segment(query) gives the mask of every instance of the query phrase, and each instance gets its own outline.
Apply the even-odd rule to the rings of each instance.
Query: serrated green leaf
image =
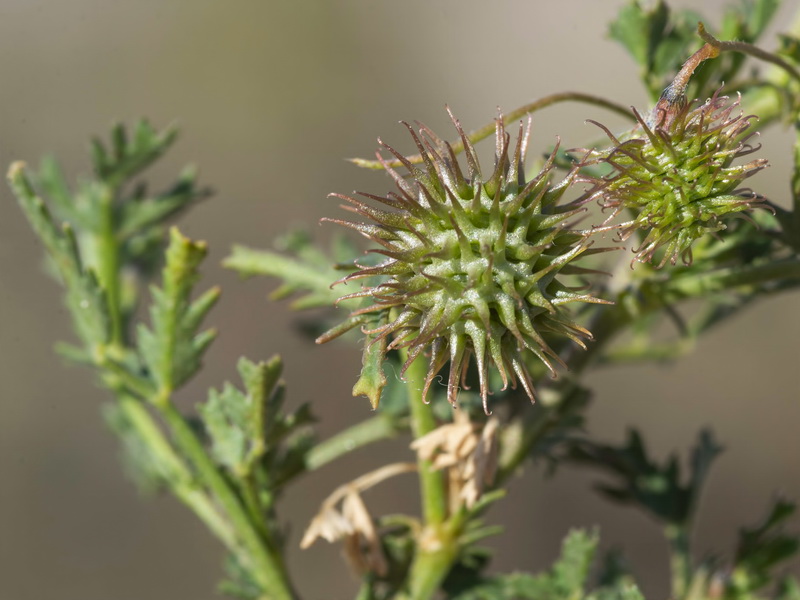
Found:
[[[552,576],[558,583],[559,588],[565,598],[573,597],[581,593],[584,587],[599,539],[597,533],[588,533],[582,530],[571,530],[565,539],[562,545],[561,557],[553,567]]]
[[[562,545],[561,557],[548,572],[538,575],[532,575],[524,573],[515,573],[484,578],[469,586],[456,590],[448,597],[455,600],[579,600],[584,597],[584,589],[598,540],[596,535],[573,529],[567,536]]]
[[[761,524],[752,528],[745,528],[740,531],[738,545],[734,562],[733,574],[730,585],[732,596],[737,598],[762,588],[772,580],[773,568],[800,554],[800,536],[784,532],[784,524],[794,513],[797,507],[794,503],[781,499],[776,499],[767,516]]]
[[[96,345],[105,343],[109,336],[109,321],[108,308],[104,292],[99,285],[93,273],[83,266],[73,231],[66,223],[60,231],[55,224],[48,209],[41,198],[37,196],[32,185],[25,172],[25,164],[15,163],[10,167],[8,176],[10,185],[31,226],[43,244],[66,290],[66,304],[72,317],[75,328],[86,349],[91,351]]]
[[[35,179],[37,186],[41,188],[50,200],[57,215],[76,224],[84,224],[84,216],[79,206],[75,203],[59,164],[53,157],[46,157],[41,163],[38,175]]]
[[[196,170],[191,167],[186,167],[172,188],[154,197],[133,198],[122,204],[120,218],[119,235],[121,239],[126,239],[151,227],[158,225],[178,214],[196,200],[209,195],[208,190],[198,190],[196,186]]]
[[[94,170],[98,178],[115,188],[121,185],[124,181],[133,177],[146,168],[162,155],[174,142],[177,137],[177,129],[173,127],[168,128],[162,131],[157,131],[146,121],[140,121],[134,127],[133,135],[131,137],[123,124],[116,124],[112,130],[110,148],[106,147],[100,139],[94,139],[92,143],[92,155]]]
[[[667,524],[680,527],[686,526],[692,517],[706,476],[711,463],[721,450],[708,430],[701,431],[698,443],[692,454],[692,472],[687,483],[682,483],[679,464],[675,456],[668,458],[665,464],[660,465],[649,457],[643,441],[637,431],[630,429],[626,445],[620,447],[598,444],[588,440],[576,440],[571,444],[566,458],[607,471],[617,478],[613,484],[598,485],[597,490],[616,502],[637,504]]]
[[[217,461],[232,471],[241,470],[247,454],[248,443],[247,420],[247,400],[245,396],[230,384],[226,384],[221,393],[210,389],[208,401],[197,407],[212,441],[212,450]]]
[[[649,7],[639,0],[633,0],[621,9],[616,20],[611,24],[610,36],[624,46],[640,66],[642,79],[654,102],[660,95],[662,90],[677,73],[683,64],[702,44],[696,32],[697,23],[705,20],[700,13],[690,10],[668,10],[666,3],[661,0]],[[759,0],[755,2],[745,2],[733,7],[726,12],[718,35],[719,39],[755,42],[775,13],[776,0]],[[707,98],[720,86],[720,82],[732,82],[743,66],[745,57],[740,53],[724,53],[716,60],[703,62],[692,77],[687,97]]]
[[[305,404],[289,414],[283,412],[284,386],[280,380],[282,361],[276,356],[268,361],[255,363],[245,358],[240,359],[237,367],[246,391],[242,392],[227,382],[220,393],[211,389],[208,401],[197,408],[212,442],[212,451],[217,461],[228,469],[232,475],[244,481],[258,471],[268,475],[270,489],[279,487],[285,481],[303,470],[307,453],[313,445],[313,437],[304,431],[305,426],[314,421],[309,406]]]
[[[140,326],[138,338],[139,349],[153,380],[161,392],[168,394],[189,379],[199,368],[203,353],[214,337],[214,331],[197,332],[202,320],[220,295],[218,289],[212,289],[193,302],[189,299],[198,276],[198,268],[206,253],[206,245],[202,242],[194,242],[182,236],[177,229],[172,228],[170,244],[166,253],[166,264],[164,268],[162,288],[152,288],[151,327]]]
[[[624,46],[640,66],[642,80],[648,88],[652,100],[656,100],[667,83],[677,72],[683,63],[700,44],[696,34],[696,26],[701,17],[692,11],[672,11],[663,0],[659,0],[651,6],[645,7],[639,0],[633,0],[620,10],[617,19],[610,24],[610,36]]]

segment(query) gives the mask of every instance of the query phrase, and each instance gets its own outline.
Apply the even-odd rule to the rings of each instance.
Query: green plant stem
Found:
[[[446,522],[438,525],[426,527],[420,535],[418,541],[417,550],[409,572],[409,600],[428,600],[436,596],[441,587],[442,583],[452,568],[459,555],[460,546],[458,541],[469,515],[466,509],[462,507]]]
[[[309,452],[306,458],[306,470],[313,471],[331,462],[348,453],[377,441],[392,438],[406,426],[396,418],[385,413],[381,413],[354,425],[327,439],[314,446]]]
[[[418,357],[405,372],[407,396],[411,415],[411,427],[414,438],[418,439],[435,429],[437,425],[430,406],[424,403],[422,399],[422,392],[426,371],[425,361]],[[431,461],[418,458],[418,464],[423,514],[426,524],[433,525],[443,523],[447,516],[447,498],[444,477],[441,472],[433,469]],[[408,351],[404,349],[401,353],[403,362],[408,359]]]
[[[409,578],[410,583],[409,600],[426,600],[435,596],[439,590],[444,579],[450,570],[458,554],[457,544],[452,540],[444,539],[440,533],[437,537],[439,541],[443,542],[438,549],[428,550],[419,550],[411,566]]]
[[[468,515],[463,507],[448,518],[448,500],[444,474],[433,469],[430,461],[418,458],[418,468],[425,525],[417,538],[416,552],[407,579],[410,600],[427,600],[435,596],[458,556],[460,548],[458,540]],[[417,357],[405,372],[407,392],[411,415],[411,427],[415,440],[434,430],[437,426],[430,407],[422,401],[422,391],[427,369],[423,360]],[[409,357],[404,349],[401,353],[404,361]]]
[[[213,494],[228,516],[246,552],[245,560],[253,577],[273,600],[290,600],[296,597],[292,590],[281,557],[272,541],[262,537],[257,526],[252,522],[247,510],[229,483],[219,471],[195,433],[169,399],[157,401],[156,405],[173,433],[176,444],[195,467],[200,478]]]
[[[669,543],[670,555],[672,598],[683,598],[688,590],[692,577],[692,569],[688,530],[688,526],[668,525],[665,530],[665,536]]]
[[[595,95],[578,92],[562,92],[543,97],[502,115],[503,122],[506,126],[510,123],[544,108],[563,102],[572,101],[579,102],[601,107],[633,121],[636,119],[628,107]],[[382,163],[376,160],[354,158],[349,161],[360,167],[378,170],[385,168],[384,164],[393,168],[403,166],[399,160],[389,160]],[[493,122],[467,134],[467,138],[472,144],[484,139],[495,133],[496,124]],[[458,154],[464,150],[464,144],[461,140],[450,143],[454,152]],[[423,162],[422,156],[418,154],[405,157],[411,164],[419,164]]]
[[[689,277],[675,278],[659,282],[655,286],[662,291],[661,296],[664,302],[673,302],[679,300],[703,296],[737,288],[759,285],[777,281],[785,281],[800,280],[800,256],[786,259],[766,262],[731,268],[718,269],[708,273],[700,273]],[[650,302],[645,308],[656,308],[663,303],[654,303]]]
[[[270,534],[266,520],[266,515],[261,503],[255,479],[252,473],[242,473],[240,477],[242,484],[240,488],[245,506],[250,516],[250,520],[264,539],[268,539]]]
[[[554,392],[562,399],[571,393],[582,372],[605,350],[612,341],[634,321],[652,312],[663,309],[672,303],[745,287],[759,286],[775,282],[789,283],[777,289],[782,290],[800,286],[800,257],[793,257],[773,262],[769,261],[735,268],[723,268],[708,273],[658,278],[629,284],[634,272],[627,267],[627,259],[621,261],[611,280],[612,290],[611,297],[617,296],[618,302],[613,306],[596,306],[587,328],[592,332],[594,340],[585,351],[573,349],[565,353],[564,358],[569,368],[569,373]],[[552,421],[556,417],[555,408],[560,402],[557,397],[545,413],[536,414],[531,411],[519,422],[522,432],[512,449],[508,451],[500,467],[497,480],[500,484],[508,479],[527,457],[534,446],[547,432]]]
[[[722,41],[718,40],[708,33],[702,23],[698,23],[698,34],[706,43],[719,51],[733,51],[756,57],[761,60],[777,66],[782,69],[798,82],[800,82],[800,73],[794,67],[779,56],[766,51],[753,44],[739,41]]]
[[[230,522],[225,521],[214,506],[200,500],[205,495],[195,486],[173,484],[173,489],[179,499],[190,505],[201,520],[248,566],[253,577],[274,600],[290,600],[294,597],[282,559],[269,535],[255,490],[247,486],[243,493],[243,502],[218,469],[195,433],[172,403],[168,392],[151,390],[148,382],[136,377],[114,361],[125,353],[124,324],[121,310],[119,285],[120,253],[116,232],[114,208],[115,190],[109,185],[101,198],[102,218],[100,232],[96,241],[101,262],[99,269],[101,284],[106,292],[111,324],[110,342],[106,347],[103,364],[121,384],[146,399],[150,398],[167,423],[181,452],[194,466],[200,479],[217,500]],[[126,402],[122,407],[137,427],[137,431],[148,446],[164,456],[172,455],[168,464],[177,469],[183,481],[192,481],[191,475],[163,437],[143,406],[136,410],[134,402]]]
[[[173,449],[141,400],[131,397],[123,392],[118,394],[118,403],[121,409],[141,440],[166,468],[165,478],[170,489],[180,501],[190,508],[221,542],[232,552],[238,552],[239,550],[235,534],[229,523],[220,515],[216,507],[205,491],[197,486],[189,469]]]
[[[96,235],[98,266],[98,275],[100,283],[106,294],[110,320],[110,341],[112,346],[121,347],[124,343],[124,327],[121,308],[119,273],[120,273],[120,251],[116,233],[115,194],[113,189],[107,186],[103,190],[100,200],[99,210],[101,218],[99,231]]]
[[[617,305],[597,308],[589,327],[595,339],[585,352],[574,352],[567,361],[572,375],[579,375],[594,358],[626,327],[635,320],[680,301],[701,297],[737,289],[761,286],[775,282],[784,284],[779,290],[800,286],[800,256],[785,259],[758,263],[732,268],[721,268],[710,272],[655,278],[630,285],[619,292]]]

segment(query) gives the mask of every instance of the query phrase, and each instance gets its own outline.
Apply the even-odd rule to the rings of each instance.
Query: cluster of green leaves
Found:
[[[658,519],[673,527],[681,528],[689,526],[697,505],[701,489],[713,460],[723,449],[714,441],[711,431],[703,431],[692,453],[690,479],[685,485],[681,481],[680,466],[677,456],[671,456],[666,465],[661,466],[649,458],[641,435],[635,430],[630,430],[626,445],[620,448],[598,443],[588,439],[573,439],[567,449],[566,459],[611,472],[618,480],[617,484],[599,486],[599,491],[613,501],[640,505]]]
[[[287,410],[279,357],[258,363],[242,358],[237,366],[243,387],[227,383],[197,406],[198,419],[178,411],[173,395],[202,367],[203,355],[216,334],[202,323],[219,297],[219,289],[194,292],[207,247],[167,228],[170,220],[209,192],[196,186],[194,171],[186,168],[166,190],[152,194],[139,176],[175,142],[175,129],[159,132],[142,122],[131,131],[115,126],[109,144],[96,140],[92,146],[93,176],[70,188],[55,160],[46,160],[33,176],[18,162],[8,172],[12,188],[47,253],[49,268],[65,288],[65,298],[80,345],[61,345],[64,355],[91,366],[116,399],[104,409],[109,423],[121,439],[131,472],[145,489],[168,489],[200,518],[228,550],[223,593],[250,600],[297,598],[284,567],[284,544],[274,503],[291,480],[356,448],[410,430],[409,387],[384,372],[398,372],[402,363],[394,352],[369,375],[387,382],[378,414],[324,442],[316,443],[308,428],[313,420],[309,406]],[[709,238],[695,246],[693,266],[660,271],[643,264],[600,291],[617,302],[613,307],[589,307],[581,315],[597,338],[585,354],[554,344],[572,370],[566,378],[540,386],[541,402],[532,408],[509,389],[493,396],[494,417],[502,419],[497,478],[481,503],[470,511],[455,511],[452,557],[432,576],[452,600],[550,599],[635,600],[642,598],[631,575],[610,555],[597,577],[590,577],[598,535],[575,531],[566,536],[560,559],[546,572],[487,575],[490,553],[475,544],[495,530],[481,522],[487,505],[501,497],[506,483],[529,458],[547,461],[550,467],[578,464],[610,474],[613,480],[598,488],[610,500],[643,509],[661,524],[671,549],[674,599],[708,600],[800,599],[800,584],[778,573],[798,552],[800,541],[784,529],[795,505],[778,500],[762,524],[741,531],[739,545],[730,559],[694,557],[689,540],[703,482],[720,447],[706,431],[692,453],[690,475],[684,480],[675,456],[663,464],[649,456],[641,435],[632,431],[624,446],[610,446],[581,434],[590,395],[579,379],[588,364],[673,358],[687,351],[700,335],[763,296],[800,286],[800,135],[796,146],[791,209],[775,206],[727,229],[724,244]],[[225,265],[246,276],[261,275],[281,280],[273,300],[296,296],[292,309],[317,309],[305,327],[316,336],[326,329],[340,293],[330,284],[352,270],[358,247],[337,237],[328,250],[317,249],[307,234],[294,232],[279,239],[273,252],[235,246]],[[695,12],[671,10],[660,0],[650,7],[631,0],[611,25],[611,35],[634,56],[653,101],[697,44]],[[786,70],[743,80],[743,55],[727,53],[701,66],[692,81],[692,96],[707,97],[724,80],[727,88],[745,91],[743,103],[763,107],[762,124],[783,120],[798,122],[800,87]],[[407,597],[423,550],[418,535],[425,524],[410,516],[376,518],[390,571],[383,577],[368,572],[360,597],[374,600]],[[719,37],[751,43],[761,36],[778,7],[778,0],[750,0],[729,8],[716,32]],[[784,33],[778,53],[786,65],[800,66],[800,39]],[[429,420],[434,426],[454,419],[436,384]],[[656,345],[652,334],[664,317],[676,324],[678,340]],[[477,393],[463,392],[460,407],[476,421],[485,421]],[[136,321],[150,286],[149,323]],[[700,299],[687,319],[678,305],[689,299]],[[373,361],[378,345],[366,346],[365,362]],[[349,299],[339,303],[353,311],[361,300]],[[156,286],[157,268],[162,262],[161,282]],[[475,388],[474,372],[464,382]]]
[[[290,305],[293,310],[300,310],[331,306],[341,295],[331,288],[331,283],[342,276],[341,271],[347,263],[351,263],[357,251],[351,242],[343,236],[334,237],[329,249],[324,252],[315,246],[307,232],[299,229],[290,232],[276,240],[274,245],[277,251],[263,250],[256,250],[239,245],[234,245],[230,256],[226,258],[223,264],[239,273],[245,278],[257,275],[273,277],[281,280],[284,284],[271,294],[270,299],[277,300],[287,298],[295,294],[300,296]]]
[[[697,47],[697,23],[706,20],[697,12],[690,9],[674,10],[663,0],[651,4],[635,0],[622,8],[616,19],[610,25],[609,32],[612,38],[624,46],[639,66],[641,78],[654,103],[685,60]],[[756,42],[766,29],[779,6],[779,0],[748,0],[727,7],[719,27],[715,33],[719,39],[736,40],[751,43]],[[699,69],[693,78],[690,97],[707,98],[724,81],[727,88],[736,90],[747,87],[736,79],[742,68],[746,56],[740,54],[730,53],[720,57],[713,67],[706,66]],[[788,39],[785,47],[792,47]]]
[[[763,523],[753,528],[745,528],[740,531],[738,544],[732,559],[726,562],[715,556],[696,561],[691,554],[689,545],[694,517],[703,485],[713,461],[722,450],[708,430],[702,431],[690,457],[691,472],[686,483],[682,482],[679,459],[672,454],[663,466],[649,456],[641,436],[636,430],[630,430],[626,444],[619,447],[576,438],[566,445],[564,460],[609,473],[613,482],[597,485],[598,491],[614,502],[637,507],[647,512],[660,523],[670,544],[673,566],[673,592],[675,597],[697,600],[718,597],[737,599],[761,598],[760,593],[771,586],[772,598],[783,600],[796,597],[799,583],[794,577],[778,577],[776,570],[800,555],[800,533],[790,534],[783,528],[796,509],[793,503],[780,499],[776,500]]]
[[[728,226],[723,241],[709,237],[693,248],[694,262],[691,268],[675,268],[665,277],[647,265],[639,265],[633,275],[635,285],[621,291],[615,310],[629,322],[626,343],[617,345],[599,357],[601,362],[608,362],[673,359],[690,351],[699,337],[762,297],[797,285],[796,278],[736,277],[744,272],[753,272],[794,262],[800,245],[800,186],[792,189],[792,206],[790,210],[767,200],[768,210],[757,210],[741,221]],[[671,10],[663,0],[649,5],[633,0],[622,9],[610,28],[611,36],[625,47],[640,67],[643,82],[654,101],[687,56],[697,48],[697,25],[702,16],[690,10]],[[796,40],[793,34],[780,34],[781,46],[774,60],[784,60],[783,69],[774,67],[766,76],[744,68],[746,55],[736,52],[726,52],[700,66],[692,77],[687,97],[701,100],[709,96],[724,82],[724,94],[741,92],[744,114],[758,114],[760,128],[774,121],[797,122],[800,78],[792,76],[788,69],[799,66]],[[719,38],[750,44],[760,39],[781,5],[778,0],[749,0],[728,5],[716,33]],[[678,338],[665,342],[655,337],[656,323],[665,317],[675,325]],[[675,307],[688,297],[702,297],[702,303],[688,318]],[[797,170],[800,161],[796,160],[796,171],[792,182],[798,182]]]
[[[63,344],[60,349],[71,358],[94,367],[101,383],[112,391],[117,400],[103,408],[111,428],[120,438],[130,472],[145,490],[169,489],[202,519],[231,552],[231,561],[240,567],[236,582],[246,581],[255,591],[252,596],[289,597],[291,592],[280,559],[273,504],[277,489],[305,469],[305,459],[312,442],[307,426],[313,420],[307,405],[291,413],[285,410],[280,358],[257,364],[242,358],[238,367],[245,385],[245,393],[226,383],[221,392],[211,390],[208,401],[199,407],[201,421],[194,424],[176,408],[171,397],[201,368],[203,357],[216,332],[202,327],[203,320],[220,297],[216,287],[194,297],[200,267],[207,251],[205,243],[192,241],[173,228],[164,251],[168,220],[209,192],[196,187],[194,169],[185,169],[169,189],[152,195],[138,176],[170,147],[177,136],[174,128],[159,132],[143,121],[130,132],[120,125],[113,128],[109,145],[95,139],[92,148],[94,178],[80,180],[72,191],[56,162],[49,158],[32,178],[20,162],[10,168],[9,182],[31,224],[47,251],[50,270],[65,288],[65,298],[81,347]],[[136,322],[137,309],[148,286],[150,291],[149,324]],[[152,283],[162,258],[164,262],[160,286]]]
[[[242,480],[252,477],[262,482],[260,487],[278,491],[281,485],[303,469],[305,456],[313,439],[304,427],[314,422],[310,407],[307,403],[290,413],[284,412],[285,386],[279,379],[283,365],[277,356],[266,362],[254,363],[244,358],[240,359],[238,369],[245,386],[245,393],[227,382],[221,391],[211,390],[208,401],[199,408],[211,438],[213,451],[216,458],[231,474]],[[281,442],[295,435],[299,437],[285,448]]]
[[[640,436],[634,432],[623,449],[569,437],[582,425],[589,394],[576,383],[582,370],[589,363],[608,364],[613,362],[672,359],[689,351],[700,336],[763,296],[798,286],[797,252],[798,248],[800,187],[794,185],[794,211],[771,206],[775,215],[763,210],[727,228],[724,243],[712,238],[702,240],[694,250],[694,265],[662,271],[640,264],[623,285],[615,284],[617,305],[586,311],[597,341],[586,355],[570,362],[572,376],[543,389],[543,406],[523,412],[508,391],[493,397],[495,412],[505,413],[504,450],[501,454],[501,479],[513,473],[525,457],[547,458],[551,465],[578,463],[614,473],[619,483],[603,487],[604,495],[616,501],[642,507],[662,524],[673,553],[673,589],[676,597],[706,598],[714,596],[707,563],[693,564],[688,542],[702,484],[711,462],[720,450],[709,433],[704,433],[693,454],[691,478],[683,483],[675,457],[662,466],[648,457]],[[683,62],[698,46],[697,24],[703,17],[690,10],[672,11],[663,0],[647,6],[634,0],[625,5],[611,26],[611,35],[629,51],[640,67],[643,82],[654,102]],[[729,52],[703,65],[692,78],[689,97],[707,98],[725,81],[725,89],[745,91],[743,106],[763,104],[767,93],[778,98],[761,123],[793,118],[795,85],[775,85],[786,80],[782,71],[770,78],[744,76],[745,55]],[[245,274],[265,274],[282,280],[280,290],[322,300],[313,304],[315,308],[332,305],[335,297],[325,285],[334,279],[311,279],[305,273],[319,274],[324,267],[306,246],[294,246],[291,259],[237,247],[227,265]],[[488,560],[459,565],[454,571],[468,574],[460,591],[464,598],[585,597],[573,589],[560,596],[553,579],[518,574],[485,579],[481,574]],[[775,0],[755,0],[731,5],[715,32],[719,38],[754,43],[763,34],[780,4]],[[754,597],[767,581],[774,581],[773,573],[762,570],[757,576],[750,567],[746,579],[760,583],[743,591],[735,586],[736,577],[724,577],[726,597]],[[659,322],[665,318],[674,323],[678,339],[664,343],[653,338]],[[798,61],[800,44],[791,35],[783,35],[781,52],[786,62]],[[391,389],[382,410],[405,414],[395,401]],[[437,418],[447,422],[440,396],[432,401]],[[461,392],[462,407],[474,415],[471,394]],[[687,299],[702,299],[689,313],[677,309]],[[788,598],[793,584],[786,583],[776,597]],[[727,566],[737,572],[745,564],[738,558]],[[627,597],[619,590],[601,597]],[[336,260],[341,263],[348,257],[339,255]],[[481,587],[470,587],[481,579]],[[291,269],[282,266],[290,259]]]
[[[504,599],[531,600],[549,599],[556,600],[640,600],[644,598],[628,574],[618,569],[615,561],[607,561],[598,577],[596,586],[589,586],[591,568],[599,540],[599,535],[575,529],[564,538],[560,557],[550,569],[540,574],[516,573],[459,580],[456,585],[447,580],[444,586],[452,600],[500,600]]]

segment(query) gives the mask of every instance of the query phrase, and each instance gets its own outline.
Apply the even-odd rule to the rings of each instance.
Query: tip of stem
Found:
[[[27,164],[23,161],[14,161],[9,167],[7,174],[8,179],[13,180],[17,179],[21,176],[23,171],[27,168]]]

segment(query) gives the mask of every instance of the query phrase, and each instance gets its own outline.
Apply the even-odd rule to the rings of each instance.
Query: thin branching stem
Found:
[[[395,417],[381,413],[354,425],[327,439],[320,442],[311,449],[306,457],[306,470],[312,471],[330,463],[342,456],[357,449],[375,442],[394,437],[399,432],[407,427]]]
[[[671,577],[672,598],[683,598],[688,590],[692,577],[692,568],[688,526],[668,525],[665,529],[665,536],[669,544]]]
[[[800,83],[800,72],[779,56],[764,50],[753,44],[739,41],[724,41],[718,40],[707,31],[701,21],[698,25],[698,34],[706,43],[719,51],[734,51],[749,55],[769,63],[776,65],[785,71],[794,79]]]
[[[210,530],[231,552],[238,553],[240,549],[235,533],[230,524],[219,512],[217,507],[205,490],[196,484],[195,479],[183,459],[176,452],[142,401],[121,391],[118,395],[119,406],[143,443],[158,459],[159,464],[164,465],[167,471],[164,475],[170,489],[177,498],[193,511]]]
[[[507,125],[523,117],[555,104],[571,101],[585,103],[603,108],[622,116],[629,120],[635,120],[628,106],[627,107],[596,95],[579,92],[564,92],[550,95],[534,101],[502,115],[503,123]],[[403,163],[398,159],[382,161],[359,158],[354,158],[349,161],[360,167],[369,169],[380,170],[387,167],[395,168],[402,167]],[[468,139],[472,144],[482,140],[494,134],[496,130],[495,121],[467,134]],[[423,157],[419,154],[407,156],[406,160],[412,164],[419,164],[423,163]],[[464,148],[463,142],[459,140],[451,143],[450,145],[456,154],[463,152]]]

